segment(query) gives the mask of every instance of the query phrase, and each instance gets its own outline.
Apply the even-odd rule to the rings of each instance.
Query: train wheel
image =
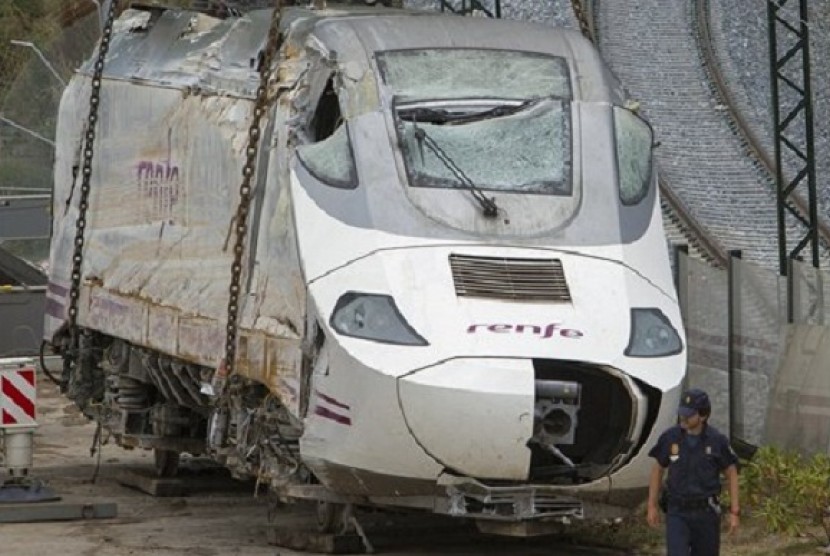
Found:
[[[317,501],[317,528],[319,532],[333,534],[343,534],[347,532],[349,525],[348,520],[350,508],[345,504],[322,501]]]
[[[171,478],[176,476],[178,471],[180,459],[180,452],[170,450],[154,449],[154,459],[156,475],[163,478]]]

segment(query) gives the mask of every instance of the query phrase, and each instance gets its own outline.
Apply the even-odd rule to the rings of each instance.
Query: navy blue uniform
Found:
[[[714,498],[721,493],[720,473],[731,465],[737,465],[738,460],[731,448],[727,438],[712,426],[706,425],[698,436],[688,434],[680,425],[666,430],[649,453],[664,468],[668,468],[668,478],[666,482],[668,501],[666,517],[667,556],[715,556],[719,555],[720,535],[720,515]]]

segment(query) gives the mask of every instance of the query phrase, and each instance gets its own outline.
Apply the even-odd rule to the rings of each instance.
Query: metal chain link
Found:
[[[593,27],[591,20],[591,10],[590,4],[586,6],[585,2],[590,2],[590,0],[571,0],[572,7],[576,18],[578,21],[582,35],[589,40],[596,43],[596,38],[594,34]]]
[[[237,345],[239,301],[241,290],[240,284],[242,271],[242,265],[248,228],[248,218],[251,201],[251,183],[254,177],[261,136],[260,124],[268,108],[268,87],[272,72],[272,64],[275,57],[279,41],[281,15],[283,0],[275,0],[267,41],[260,67],[260,84],[257,91],[246,151],[246,161],[242,171],[243,178],[239,190],[239,202],[233,222],[235,226],[236,238],[233,250],[233,262],[231,268],[231,279],[229,289],[228,316],[226,328],[226,339],[224,369],[228,376],[234,375]]]
[[[69,347],[63,351],[63,370],[62,383],[66,385],[72,373],[73,365],[79,346],[79,333],[77,323],[79,297],[82,274],[83,252],[85,239],[86,217],[89,200],[95,139],[95,128],[97,123],[104,66],[110,43],[118,0],[111,0],[106,21],[103,29],[91,84],[91,94],[83,154],[82,181],[78,206],[79,212],[76,224],[69,296],[68,319]]]

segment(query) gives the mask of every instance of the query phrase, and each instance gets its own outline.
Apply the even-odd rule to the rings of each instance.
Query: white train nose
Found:
[[[534,372],[531,360],[461,358],[423,369],[400,379],[398,385],[399,400],[409,429],[423,449],[447,468],[475,478],[493,479],[527,480],[531,453],[526,444],[533,434],[534,414]]]

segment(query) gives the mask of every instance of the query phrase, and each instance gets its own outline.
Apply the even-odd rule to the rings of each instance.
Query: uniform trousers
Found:
[[[720,517],[713,509],[675,510],[669,507],[669,511],[666,515],[666,534],[667,556],[719,556],[720,540]]]

